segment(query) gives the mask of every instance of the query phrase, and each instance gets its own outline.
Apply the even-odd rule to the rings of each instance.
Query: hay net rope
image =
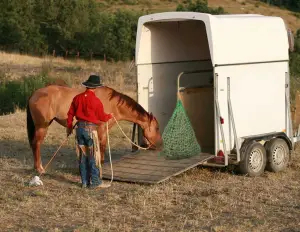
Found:
[[[182,100],[178,100],[174,111],[172,116],[167,125],[164,131],[162,136],[164,144],[164,147],[160,155],[164,156],[170,159],[178,159],[187,158],[195,155],[199,155],[201,151],[201,148],[198,142],[194,131],[188,116],[181,101]]]

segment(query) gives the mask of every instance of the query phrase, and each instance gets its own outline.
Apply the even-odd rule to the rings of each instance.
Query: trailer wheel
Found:
[[[267,157],[267,163],[266,168],[268,171],[277,172],[284,170],[286,168],[290,158],[288,145],[287,144],[284,140],[279,138],[275,138],[268,142],[265,147],[266,147]]]
[[[252,142],[254,143],[249,144],[245,151],[243,159],[240,163],[239,165],[240,171],[242,174],[247,174],[252,177],[256,176],[260,176],[263,173],[266,166],[267,160],[266,151],[264,147],[264,146],[257,142]]]

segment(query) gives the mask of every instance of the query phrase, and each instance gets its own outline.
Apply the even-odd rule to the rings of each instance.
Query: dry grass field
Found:
[[[143,185],[118,182],[114,182],[111,188],[103,190],[81,190],[74,146],[74,136],[61,150],[51,165],[48,171],[42,178],[45,186],[35,187],[28,187],[27,183],[36,173],[32,170],[33,164],[33,158],[27,141],[26,128],[26,116],[22,110],[17,110],[14,114],[0,116],[0,222],[0,231],[132,231],[205,231],[209,232],[234,231],[272,231],[289,232],[300,231],[300,147],[293,154],[292,161],[287,170],[281,173],[274,173],[266,172],[263,176],[256,178],[251,178],[239,175],[232,168],[218,169],[198,167],[158,185]],[[129,70],[129,63],[107,64],[100,62],[68,61],[62,59],[38,58],[0,53],[0,72],[7,78],[18,78],[22,76],[45,70],[55,77],[66,78],[72,83],[78,84],[91,72],[98,72],[103,75],[107,84],[135,97],[135,70]],[[42,150],[43,163],[46,163],[65,137],[65,129],[54,123],[50,128]],[[111,133],[111,145],[113,149],[113,159],[117,159],[121,155],[129,151],[130,145],[115,127]],[[125,122],[121,124],[128,136],[132,129],[130,124]]]
[[[52,78],[65,80],[70,86],[74,87],[78,85],[89,76],[90,73],[98,73],[105,77],[104,79],[104,83],[114,87],[117,90],[125,90],[130,96],[135,97],[136,83],[136,71],[134,65],[132,66],[131,62],[119,62],[107,64],[105,61],[87,61],[79,59],[71,60],[67,60],[59,57],[54,58],[50,56],[42,58],[28,56],[16,54],[11,54],[3,52],[0,52],[0,78],[5,78],[9,80],[16,80],[27,76],[36,75],[40,73],[45,73]]]
[[[299,231],[300,225],[300,169],[299,154],[295,153],[293,157],[293,161],[287,171],[275,174],[266,172],[261,178],[250,178],[238,175],[231,170],[196,168],[187,172],[164,183],[156,185],[143,185],[115,182],[110,189],[102,190],[81,190],[79,175],[77,168],[72,137],[68,146],[64,147],[54,161],[46,175],[41,177],[45,186],[37,187],[27,187],[27,183],[35,174],[32,170],[32,156],[26,140],[25,121],[25,114],[21,111],[14,114],[0,117],[0,179],[1,183],[0,196],[0,216],[1,220],[0,231],[283,231]],[[52,154],[65,136],[64,129],[54,124],[50,130],[43,148],[43,159],[44,163],[49,160]],[[113,158],[129,150],[127,142],[119,134],[116,128],[112,133]],[[123,126],[129,134],[130,128],[124,123]]]

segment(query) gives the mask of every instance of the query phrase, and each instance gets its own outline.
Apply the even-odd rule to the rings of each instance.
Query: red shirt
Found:
[[[97,98],[94,92],[87,90],[86,91],[74,97],[69,110],[68,112],[68,116],[67,123],[68,128],[72,128],[73,118],[75,116],[77,120],[87,121],[92,123],[99,124],[100,122],[101,121],[106,122],[113,117],[111,115],[104,112],[104,108],[102,103],[99,98]]]

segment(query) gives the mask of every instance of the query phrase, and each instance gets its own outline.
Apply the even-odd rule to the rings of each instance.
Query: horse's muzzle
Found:
[[[159,142],[155,144],[155,149],[158,150],[162,150],[163,148],[163,141]]]

